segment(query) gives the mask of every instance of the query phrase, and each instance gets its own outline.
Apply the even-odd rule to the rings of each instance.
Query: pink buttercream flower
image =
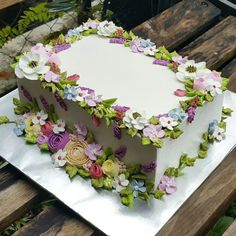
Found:
[[[52,122],[51,121],[47,121],[44,125],[41,126],[41,132],[44,134],[42,135],[50,136],[52,132]]]
[[[186,96],[186,90],[179,89],[175,89],[177,90],[174,92],[175,95],[179,97],[183,97]]]
[[[99,164],[93,163],[90,168],[89,171],[92,178],[99,178],[103,176],[103,172],[101,166]]]
[[[136,53],[141,52],[145,51],[144,50],[144,48],[141,43],[139,39],[134,39],[130,44],[130,45],[132,52]]]
[[[217,71],[213,71],[207,75],[208,78],[218,82],[221,83],[222,81],[222,77],[221,79],[220,73],[216,72]]]
[[[47,82],[51,82],[58,83],[60,81],[60,77],[58,75],[51,71],[49,71],[45,74],[45,78],[44,78]]]
[[[172,194],[173,193],[177,190],[177,186],[175,178],[173,177],[165,176],[165,175],[161,178],[160,182],[159,187],[160,190],[164,191],[168,194]]]
[[[207,86],[206,81],[206,79],[204,78],[197,78],[199,79],[195,79],[193,83],[193,89],[197,90],[202,91],[204,92],[206,89],[206,84]]]

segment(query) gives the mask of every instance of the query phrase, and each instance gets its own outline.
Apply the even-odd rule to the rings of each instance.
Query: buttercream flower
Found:
[[[67,36],[70,37],[74,36],[78,36],[82,33],[80,32],[83,32],[83,30],[82,26],[78,27],[73,29],[71,29],[67,32]]]
[[[144,48],[140,42],[140,39],[135,39],[131,41],[130,46],[130,47],[132,51],[132,52],[136,53],[145,51],[144,50]]]
[[[133,194],[135,198],[138,197],[138,193],[140,192],[142,193],[146,192],[145,182],[142,180],[136,180],[134,179],[131,183],[131,187],[133,191]]]
[[[194,60],[190,60],[183,64],[181,64],[179,65],[177,70],[179,71],[176,74],[177,79],[181,81],[185,81],[187,79],[195,79],[198,77],[204,76],[205,75],[211,72],[210,71],[210,70],[206,68],[206,64],[205,62],[195,63],[195,61]]]
[[[50,82],[57,83],[61,80],[60,79],[59,75],[58,75],[51,71],[48,71],[45,75],[44,79],[46,80],[44,81]]]
[[[96,104],[101,102],[102,101],[102,97],[101,95],[97,95],[96,97],[95,93],[93,93],[89,94],[88,96],[86,96],[84,100],[85,100],[85,101],[88,105],[88,106],[92,107],[96,106]]]
[[[74,74],[69,76],[68,75],[67,80],[72,81],[77,81],[81,78],[80,77],[78,74]]]
[[[52,155],[52,158],[55,166],[58,167],[62,167],[66,164],[66,160],[65,158],[67,153],[61,149],[59,150],[55,153]]]
[[[153,62],[153,64],[155,64],[163,66],[169,66],[167,65],[171,62],[165,60],[159,59],[155,59]]]
[[[101,124],[101,119],[96,116],[97,115],[92,115],[92,122],[95,127],[99,127]]]
[[[40,125],[36,124],[34,125],[32,122],[33,117],[31,116],[29,116],[25,121],[25,126],[26,124],[25,131],[28,135],[37,137],[37,136],[41,134],[41,129]]]
[[[179,108],[175,108],[177,109],[173,109],[168,112],[168,116],[172,118],[177,121],[181,122],[185,120],[187,117],[187,116],[183,109]]]
[[[50,136],[53,131],[52,128],[52,122],[51,121],[47,121],[44,125],[41,126],[41,132],[44,134],[42,135]]]
[[[209,91],[212,96],[214,96],[218,94],[222,94],[221,83],[212,79],[208,80],[207,79],[207,83],[206,90]]]
[[[48,58],[47,58],[41,54],[34,52],[28,52],[21,56],[17,65],[15,69],[15,73],[18,78],[26,78],[30,80],[38,80],[38,76],[42,74],[44,74],[48,72],[50,68],[48,65],[46,65]]]
[[[93,163],[91,160],[87,160],[89,161],[82,165],[82,166],[88,173],[90,169],[90,168]]]
[[[83,29],[87,29],[85,30],[90,29],[97,29],[97,28],[99,24],[100,23],[96,20],[92,20],[90,18],[87,22],[83,23]]]
[[[127,171],[127,167],[125,163],[116,158],[116,161],[118,165],[119,170],[119,174],[124,173]]]
[[[18,136],[20,136],[24,134],[24,130],[26,126],[24,121],[20,119],[15,121],[17,122],[14,124],[17,126],[13,129],[14,133]]]
[[[78,93],[78,88],[74,86],[67,85],[64,89],[64,93],[63,94],[64,98],[68,100],[77,101]]]
[[[87,129],[85,125],[80,122],[79,122],[75,124],[74,125],[75,129],[76,127],[76,134],[79,139],[79,140],[84,141],[87,135]]]
[[[146,117],[144,112],[142,112],[134,110],[129,109],[129,110],[125,112],[125,117],[124,115],[123,121],[126,127],[130,128],[134,128],[138,130],[142,130],[148,123],[148,119]]]
[[[100,156],[101,156],[103,152],[102,147],[102,145],[93,143],[91,144],[89,144],[85,149],[85,153],[89,158],[90,160],[95,161],[99,155]]]
[[[102,165],[102,169],[105,175],[107,175],[109,177],[117,177],[119,173],[119,167],[118,163],[113,161],[109,159],[105,161]]]
[[[143,135],[146,137],[150,138],[150,140],[154,142],[155,140],[155,139],[164,137],[165,133],[163,130],[161,125],[156,125],[150,124],[144,128],[143,131]]]
[[[206,79],[204,78],[198,78],[194,80],[193,83],[193,89],[203,92],[205,92],[207,84]]]
[[[222,141],[225,137],[225,130],[223,128],[217,127],[216,126],[215,132],[214,130],[213,137],[218,141]]]
[[[37,144],[42,145],[43,144],[47,144],[48,142],[48,136],[44,135],[41,135],[37,137]]]
[[[109,42],[111,43],[118,44],[124,44],[126,41],[126,39],[122,38],[111,38]]]
[[[59,53],[60,52],[68,49],[72,46],[69,44],[61,44],[59,45],[55,45],[54,47],[55,53]]]
[[[130,109],[130,108],[125,106],[121,106],[115,105],[116,106],[112,106],[112,110],[113,108],[116,112],[116,116],[115,117],[116,121],[120,121],[123,120],[124,116],[126,111]]]
[[[156,161],[151,161],[150,163],[146,164],[142,164],[141,167],[142,171],[148,173],[155,171],[157,164],[156,166]]]
[[[100,22],[97,28],[98,32],[96,33],[100,34],[98,35],[107,36],[105,37],[110,36],[116,32],[118,28],[113,22],[103,21],[104,22]]]
[[[50,151],[54,153],[61,149],[63,149],[69,141],[69,134],[68,132],[64,132],[64,133],[57,134],[53,133],[49,136],[48,140],[48,144]]]
[[[113,183],[113,188],[118,192],[120,192],[128,186],[129,182],[130,181],[126,179],[124,174],[122,174],[117,177],[115,179]]]
[[[148,39],[142,39],[141,38],[140,43],[144,48],[151,47],[155,45],[156,44],[150,41],[152,40]]]
[[[87,147],[87,143],[84,141],[74,140],[70,140],[66,145],[64,149],[67,152],[66,159],[69,164],[78,166],[82,166],[88,162],[89,160],[85,153],[85,148]]]
[[[84,101],[84,98],[88,96],[89,96],[88,90],[82,89],[79,87],[77,89],[77,93],[75,98],[77,102],[78,101]]]
[[[119,126],[119,125],[116,124],[112,126],[114,137],[115,137],[120,140],[121,138],[121,134],[122,136],[121,130]]]
[[[54,133],[57,134],[61,132],[64,132],[65,130],[65,121],[64,121],[60,119],[54,124],[52,124],[52,128]]]
[[[157,51],[158,53],[158,48],[157,50],[156,46],[153,46],[149,47],[144,48],[144,50],[143,51],[145,55],[147,55],[154,56]]]
[[[175,56],[173,56],[172,59],[173,61],[179,64],[185,64],[188,60],[188,58],[186,57],[187,56],[183,57],[179,55]]]
[[[47,115],[42,109],[39,113],[38,111],[35,116],[33,116],[32,120],[33,124],[45,125],[43,124],[45,124],[48,117],[48,113]]]
[[[174,127],[178,125],[178,122],[172,118],[168,116],[164,116],[159,118],[160,124],[164,127],[165,127],[170,130],[173,130],[173,126]]]
[[[195,108],[192,106],[190,106],[187,110],[188,117],[187,120],[190,124],[193,120],[194,120],[196,112]]]
[[[214,135],[213,134],[215,131],[217,127],[218,123],[218,121],[217,120],[213,120],[210,124],[209,122],[208,132],[210,135]]]
[[[209,75],[208,73],[208,78],[218,82],[221,83],[222,81],[222,79],[220,73],[216,71],[212,71]]]
[[[34,52],[42,55],[46,58],[50,58],[48,57],[52,56],[53,52],[53,50],[52,52],[53,47],[49,45],[45,45],[45,46],[41,43],[37,43],[36,45],[31,48],[31,52]]]
[[[177,190],[177,186],[175,178],[173,177],[165,176],[165,175],[161,178],[160,182],[159,187],[160,190],[164,191],[168,194],[172,194],[173,193]]]
[[[101,166],[99,164],[93,163],[90,168],[89,171],[92,178],[99,178],[103,176],[103,172]]]
[[[127,147],[123,145],[122,145],[117,149],[115,151],[115,157],[119,160],[120,160],[125,156],[127,151]]]
[[[174,92],[175,95],[179,97],[183,97],[186,96],[186,92],[187,94],[186,90],[179,89],[175,89],[177,90]]]

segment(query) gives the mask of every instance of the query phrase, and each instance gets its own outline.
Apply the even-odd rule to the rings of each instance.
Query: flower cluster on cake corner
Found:
[[[51,40],[47,45],[37,44],[29,51],[22,54],[14,65],[15,73],[19,80],[38,81],[42,89],[50,91],[63,111],[69,110],[66,101],[71,101],[88,113],[95,127],[99,127],[104,119],[108,128],[112,129],[115,139],[120,140],[124,131],[131,137],[138,136],[141,141],[142,145],[152,145],[156,148],[162,148],[165,139],[177,139],[182,135],[181,124],[185,122],[193,123],[197,109],[212,101],[226,90],[228,79],[221,76],[219,72],[209,70],[204,62],[197,62],[181,56],[174,52],[170,52],[163,46],[159,47],[148,39],[142,39],[116,25],[112,22],[104,21],[91,20],[74,29],[69,30],[66,35],[61,35],[56,39]],[[132,207],[135,199],[147,200],[152,197],[162,199],[164,195],[174,193],[177,188],[176,178],[182,175],[185,167],[193,166],[196,160],[206,158],[209,144],[225,139],[226,118],[233,111],[229,108],[223,108],[221,121],[213,120],[209,125],[208,131],[204,132],[197,156],[191,156],[184,152],[180,157],[178,167],[171,166],[167,168],[157,187],[154,186],[153,180],[149,178],[149,174],[155,171],[158,164],[154,161],[143,164],[128,164],[123,161],[128,149],[124,144],[114,150],[110,147],[106,147],[96,141],[96,137],[86,124],[79,121],[70,126],[60,118],[55,110],[54,104],[50,103],[46,97],[42,95],[37,99],[21,84],[19,88],[26,101],[14,98],[13,102],[15,106],[14,111],[18,116],[16,120],[12,121],[5,116],[0,116],[0,124],[15,123],[14,132],[17,136],[24,136],[25,141],[29,144],[36,144],[41,151],[50,153],[55,167],[64,168],[69,177],[73,178],[78,175],[89,180],[92,186],[97,189],[103,189],[116,192],[120,195],[122,204]],[[58,53],[70,48],[72,44],[90,35],[96,35],[103,38],[109,38],[109,43],[119,44],[124,46],[133,53],[140,53],[153,58],[153,64],[168,68],[176,74],[176,80],[184,84],[185,89],[178,89],[172,93],[182,98],[178,106],[164,114],[154,114],[150,118],[140,111],[121,103],[115,98],[105,99],[92,88],[88,88],[80,85],[80,74],[68,75],[66,71],[61,71]]]

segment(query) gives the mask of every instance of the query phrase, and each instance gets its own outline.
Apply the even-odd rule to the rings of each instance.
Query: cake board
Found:
[[[63,170],[54,167],[49,154],[44,154],[40,152],[36,146],[26,145],[23,139],[16,137],[13,131],[13,125],[0,126],[0,136],[1,140],[0,151],[0,155],[6,160],[42,187],[51,193],[82,217],[108,235],[155,235],[181,206],[212,172],[223,160],[236,144],[236,128],[235,124],[236,118],[236,114],[233,113],[231,117],[227,119],[227,123],[226,140],[220,143],[215,143],[210,149],[206,159],[197,161],[195,167],[185,169],[184,176],[177,179],[178,191],[170,196],[166,196],[163,201],[151,200],[148,204],[137,200],[132,209],[126,207],[121,205],[118,198],[114,197],[115,193],[105,192],[98,192],[92,188],[87,181],[79,177],[77,177],[71,181]],[[12,100],[12,98],[18,96],[18,91],[16,90],[0,99],[0,114],[9,116],[10,118],[14,118]],[[227,91],[225,94],[224,106],[236,110],[236,95]]]

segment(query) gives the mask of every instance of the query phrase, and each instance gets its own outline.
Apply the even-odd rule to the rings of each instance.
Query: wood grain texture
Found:
[[[25,0],[1,0],[0,3],[0,10],[4,9],[11,6],[24,1]]]
[[[236,92],[236,58],[232,60],[228,65],[223,68],[222,72],[222,76],[229,77],[230,81],[228,87],[229,90],[235,92]],[[236,32],[235,33],[236,35]]]
[[[39,200],[39,195],[38,190],[37,190],[23,180],[17,180],[11,185],[1,191],[0,192],[0,213],[1,211],[0,218],[0,231],[2,230],[18,219],[28,211]]]
[[[17,172],[13,171],[13,167],[8,164],[9,165],[7,165],[0,169],[0,191],[1,191],[6,188],[10,186],[16,179],[18,177],[20,177],[15,173]]]
[[[220,15],[220,10],[208,1],[202,0],[196,0],[192,1],[184,0],[163,12],[159,15],[154,17],[131,30],[135,33],[143,38],[148,38],[160,46],[164,45],[170,50],[175,48],[190,38],[196,35],[200,32],[208,27]]]
[[[230,226],[225,232],[222,236],[235,236],[236,234],[236,220],[234,220],[234,221]]]
[[[67,211],[67,215],[63,210],[59,210],[59,208],[52,207],[52,206],[42,212],[29,223],[14,234],[14,236],[35,236],[33,235],[42,236],[90,236],[95,232],[83,223],[78,220],[77,217],[70,216],[68,212]]]
[[[197,61],[207,61],[207,65],[212,69],[217,69],[225,63],[230,60],[236,56],[236,17],[229,16],[198,38],[178,52],[181,54],[190,56],[188,57],[194,59]]]

